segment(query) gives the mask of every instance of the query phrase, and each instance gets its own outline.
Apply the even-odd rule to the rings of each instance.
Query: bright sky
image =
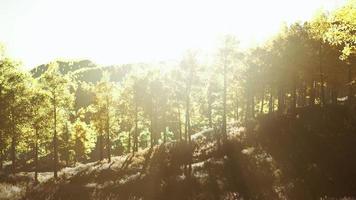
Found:
[[[321,8],[329,10],[343,4],[346,0],[206,0],[52,0],[0,0],[0,43],[5,44],[8,55],[22,61],[26,70],[58,58],[75,59],[88,58],[100,64],[107,64],[178,59],[183,51],[188,48],[212,49],[216,42],[218,37],[227,33],[237,35],[243,46],[253,45],[265,40],[274,33],[278,31],[282,22],[302,21],[311,18],[316,11]]]

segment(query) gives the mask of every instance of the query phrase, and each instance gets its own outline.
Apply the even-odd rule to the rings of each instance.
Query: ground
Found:
[[[45,173],[40,175],[40,184],[34,185],[31,178],[32,174],[26,173],[20,173],[2,180],[1,187],[0,199],[70,200],[105,199],[150,199],[154,200],[175,199],[278,199],[351,199],[356,196],[356,163],[352,157],[356,154],[355,116],[342,106],[321,109],[317,108],[299,109],[296,118],[287,115],[281,116],[274,114],[266,115],[247,122],[245,127],[241,127],[237,123],[233,123],[228,126],[228,140],[218,142],[217,134],[210,128],[193,135],[192,146],[182,142],[173,142],[157,146],[151,149],[143,149],[138,152],[112,158],[110,164],[106,160],[83,164],[78,163],[75,167],[61,169],[58,180],[54,180],[51,174]]]

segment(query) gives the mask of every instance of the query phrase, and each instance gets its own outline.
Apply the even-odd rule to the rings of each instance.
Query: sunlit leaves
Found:
[[[331,19],[330,20],[331,26],[326,34],[328,41],[336,45],[341,45],[343,48],[340,57],[344,61],[356,52],[356,0],[350,0],[347,5],[339,9],[331,15]]]
[[[93,149],[95,145],[96,137],[96,136],[94,132],[89,125],[79,119],[77,119],[72,126],[72,131],[71,144],[73,147],[75,159],[77,161],[84,161],[88,159],[89,152],[90,153]]]

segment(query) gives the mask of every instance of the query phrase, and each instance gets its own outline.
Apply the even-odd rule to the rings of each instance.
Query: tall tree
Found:
[[[55,62],[48,65],[47,71],[40,77],[40,81],[50,100],[51,107],[52,111],[52,116],[53,122],[52,126],[53,134],[53,167],[54,177],[58,178],[59,159],[58,154],[58,140],[57,127],[59,123],[58,118],[58,114],[63,114],[62,110],[73,107],[73,99],[74,101],[73,91],[75,88],[72,81],[70,79],[69,75],[62,75],[58,70],[58,64]]]
[[[47,134],[46,134],[48,126],[47,119],[50,113],[49,103],[47,96],[40,87],[36,79],[32,86],[32,90],[29,98],[31,106],[30,107],[30,116],[31,128],[33,132],[32,136],[34,145],[34,150],[33,148],[34,153],[35,175],[35,181],[38,182],[39,158],[40,144],[47,139]]]
[[[185,140],[190,143],[191,141],[191,133],[192,135],[191,126],[191,94],[193,86],[199,81],[199,76],[198,78],[197,72],[199,67],[197,57],[197,52],[192,50],[190,50],[185,53],[180,63],[180,68],[182,71],[183,75],[183,79],[185,83],[184,93],[185,99],[185,129],[184,127],[185,133]]]
[[[29,103],[27,98],[26,98],[29,94],[30,77],[25,73],[17,69],[18,64],[15,63],[7,58],[0,60],[0,101],[3,107],[0,108],[2,116],[1,129],[3,133],[7,133],[10,135],[4,135],[2,141],[6,142],[6,137],[8,136],[11,141],[10,147],[10,151],[12,163],[12,172],[15,172],[16,168],[17,146],[19,141],[21,137],[21,130],[22,126],[26,123],[28,116],[28,107]]]
[[[93,131],[89,125],[82,121],[82,117],[78,117],[76,121],[74,122],[72,130],[73,131],[71,139],[71,143],[73,147],[74,153],[74,161],[77,162],[84,162],[88,160],[88,155],[93,148],[95,144],[95,135]]]
[[[102,80],[92,87],[92,92],[94,93],[95,97],[93,108],[94,112],[93,121],[95,121],[95,125],[96,129],[99,134],[98,139],[100,159],[102,159],[103,153],[103,142],[104,138],[103,133],[104,131],[106,135],[106,140],[105,144],[107,153],[108,162],[111,162],[111,152],[112,146],[111,135],[113,132],[115,117],[115,96],[114,94],[115,86],[113,82],[110,82],[110,76],[108,72],[103,72]]]
[[[317,14],[311,22],[310,25],[310,29],[309,29],[311,37],[315,39],[315,45],[317,46],[318,50],[318,64],[319,68],[320,84],[320,95],[321,105],[325,105],[326,104],[325,95],[325,84],[324,80],[325,78],[325,74],[323,65],[324,65],[323,61],[324,53],[324,48],[326,40],[326,33],[330,25],[328,22],[327,16],[325,13],[321,12],[319,13],[317,13]]]
[[[356,60],[356,5],[355,7],[356,1],[354,0],[349,0],[346,5],[340,8],[333,13],[330,20],[331,24],[329,29],[328,29],[326,34],[326,38],[332,45],[341,46],[342,48],[340,59],[346,62],[348,67],[347,73],[348,87],[348,98],[350,105],[353,101],[354,94],[353,89],[353,85],[355,85],[356,80],[353,80],[353,74],[352,70],[354,66],[353,66]]]
[[[238,54],[237,48],[239,43],[235,36],[230,35],[226,35],[223,39],[221,46],[218,53],[219,61],[219,65],[223,66],[222,67],[223,85],[223,93],[222,95],[223,99],[222,104],[223,102],[223,107],[222,128],[222,135],[225,140],[227,137],[227,95],[229,78],[231,78],[227,75],[229,75],[232,69],[230,68],[236,65],[236,61]]]

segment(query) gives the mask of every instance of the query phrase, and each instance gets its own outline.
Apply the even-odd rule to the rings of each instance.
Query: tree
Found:
[[[32,86],[32,90],[29,98],[30,104],[32,106],[29,107],[30,111],[30,115],[29,120],[30,118],[31,125],[30,125],[33,132],[31,135],[33,139],[34,147],[34,153],[35,173],[35,181],[38,182],[38,178],[39,162],[38,164],[40,147],[41,142],[46,141],[47,137],[46,133],[48,128],[47,119],[50,113],[48,97],[40,87],[40,86],[37,81],[38,80],[34,80],[34,84]]]
[[[228,83],[229,79],[228,75],[231,70],[232,66],[236,65],[236,59],[238,58],[238,54],[237,47],[239,43],[235,37],[231,35],[226,35],[223,39],[221,48],[220,48],[218,53],[219,59],[219,63],[222,67],[223,83],[223,107],[222,128],[222,135],[225,140],[227,137],[227,129],[226,131],[227,125],[227,99]]]
[[[145,85],[143,81],[145,80],[140,77],[133,77],[133,82],[132,86],[133,96],[132,96],[134,111],[134,125],[133,144],[133,152],[137,152],[138,150],[139,140],[138,142],[139,136],[139,110],[140,104],[144,97]]]
[[[292,81],[290,81],[291,95],[292,99],[290,109],[292,113],[295,117],[297,105],[297,88],[304,66],[307,65],[307,57],[304,55],[309,52],[308,45],[305,43],[308,42],[308,35],[307,31],[303,25],[298,23],[295,23],[290,26],[285,36],[285,49],[283,53],[284,59],[288,60],[290,66],[288,72],[290,73],[286,76]],[[324,105],[326,102],[325,97],[322,96],[322,101]],[[322,88],[322,95],[324,95],[323,92],[323,85]],[[325,79],[320,79],[323,80]]]
[[[322,63],[323,57],[323,51],[326,40],[326,33],[330,25],[327,21],[327,16],[326,14],[321,12],[317,14],[311,22],[310,25],[310,29],[308,29],[310,32],[311,37],[316,40],[316,44],[318,47],[318,57],[319,64],[318,62],[319,67],[320,83],[320,89],[321,105],[325,105],[326,104],[325,97],[324,77],[325,77],[323,69],[323,61]]]
[[[172,70],[168,76],[169,80],[171,80],[167,83],[170,84],[169,87],[171,90],[171,96],[172,106],[176,106],[176,112],[177,116],[176,119],[178,128],[179,137],[178,135],[179,141],[183,141],[182,121],[184,112],[182,112],[183,106],[185,101],[184,94],[185,94],[184,87],[184,79],[183,74],[180,68],[175,68],[177,69]]]
[[[116,106],[118,111],[116,114],[117,118],[117,123],[119,127],[119,136],[125,145],[125,148],[127,153],[131,152],[131,148],[132,144],[131,140],[132,134],[131,136],[132,128],[134,125],[134,116],[135,116],[133,104],[133,93],[131,84],[131,80],[128,76],[123,82],[121,88],[120,86],[119,94],[119,98]]]
[[[27,74],[22,72],[17,69],[18,64],[15,63],[7,58],[0,60],[0,95],[1,109],[0,113],[2,114],[1,131],[4,135],[0,138],[5,144],[11,140],[10,149],[12,164],[12,172],[15,172],[16,168],[16,155],[17,147],[18,143],[21,138],[21,129],[25,124],[28,117],[28,110],[27,110],[29,103],[27,98],[29,91],[28,87],[30,84],[31,79]],[[1,150],[2,158],[4,155],[4,149]],[[1,144],[2,148],[6,148],[6,146]]]
[[[185,83],[185,89],[184,87],[185,92],[184,97],[185,95],[185,110],[186,108],[185,115],[185,140],[190,143],[191,141],[191,117],[190,113],[191,107],[191,96],[192,88],[199,80],[199,78],[197,74],[198,68],[199,66],[197,60],[197,52],[192,50],[188,50],[184,55],[180,63],[180,68],[183,74],[183,79]]]
[[[103,149],[104,145],[103,144],[104,138],[103,133],[106,132],[106,140],[105,144],[107,153],[108,162],[111,162],[111,154],[112,142],[110,137],[113,131],[115,118],[115,109],[114,107],[115,103],[115,99],[114,94],[115,86],[110,80],[110,75],[106,72],[104,72],[101,81],[95,85],[91,87],[91,91],[95,94],[94,103],[92,106],[91,110],[93,114],[92,119],[95,125],[94,126],[99,134],[98,138],[99,150],[99,156],[101,161],[103,158]]]
[[[58,150],[58,137],[57,133],[58,119],[58,114],[65,114],[68,112],[60,112],[73,106],[73,102],[74,98],[73,93],[72,93],[75,88],[75,86],[68,75],[62,76],[58,70],[58,63],[51,63],[48,67],[47,71],[40,77],[40,81],[50,100],[52,111],[53,127],[52,125],[53,135],[53,164],[54,178],[59,178],[57,173],[59,165]]]
[[[331,17],[331,24],[329,28],[326,33],[326,39],[333,45],[342,47],[341,56],[340,54],[340,59],[344,61],[348,64],[348,70],[347,74],[348,84],[347,84],[349,89],[348,94],[350,104],[352,103],[353,93],[353,85],[355,84],[352,77],[352,64],[355,63],[356,49],[356,8],[355,4],[356,4],[355,0],[350,0],[346,5],[340,8],[333,13]]]
[[[74,155],[75,153],[74,158],[75,162],[81,161],[85,161],[88,159],[88,155],[93,148],[95,144],[95,135],[91,127],[84,122],[78,117],[76,121],[74,122],[72,130],[73,131],[71,139],[72,147],[73,145]]]

